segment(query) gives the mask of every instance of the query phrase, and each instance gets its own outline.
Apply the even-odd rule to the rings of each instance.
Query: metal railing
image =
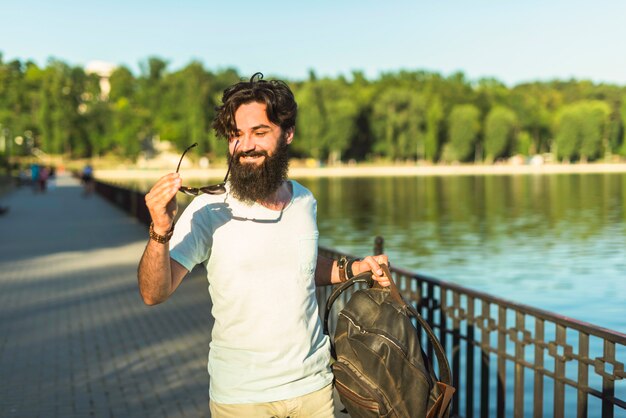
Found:
[[[450,283],[393,267],[391,271],[400,291],[408,302],[413,304],[434,329],[446,350],[453,374],[454,385],[457,389],[452,406],[452,416],[467,417],[571,417],[605,417],[626,416],[626,374],[623,369],[626,356],[626,335],[535,308],[512,302]],[[322,313],[332,288],[318,288],[318,301]],[[332,249],[320,248],[320,254],[336,259],[344,255]],[[429,358],[434,359],[433,350],[426,338],[422,338]],[[382,253],[382,239],[378,238],[374,253]],[[344,304],[352,293],[345,291],[343,300]],[[341,310],[341,304],[336,302],[333,310]]]
[[[145,203],[145,193],[127,189],[123,187],[97,181],[95,183],[95,191],[100,195],[113,204],[124,210],[146,225],[149,225],[151,221],[150,215]]]
[[[452,416],[465,417],[566,417],[626,417],[626,374],[624,370],[626,355],[626,335],[535,308],[512,302],[450,283],[393,267],[391,271],[399,289],[407,301],[413,304],[434,329],[446,350],[453,374],[454,385],[457,389],[452,406]],[[142,193],[96,181],[96,192],[148,225],[151,220]],[[335,314],[360,286],[355,286],[342,294],[332,307]],[[333,287],[328,286],[316,289],[321,313]],[[319,253],[336,260],[345,254],[320,246]],[[383,253],[383,240],[377,237],[373,254]],[[433,350],[423,335],[427,354],[434,359]]]

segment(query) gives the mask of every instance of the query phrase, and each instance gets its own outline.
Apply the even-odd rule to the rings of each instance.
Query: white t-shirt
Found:
[[[316,202],[311,192],[295,181],[291,181],[293,192],[292,201],[281,211],[275,211],[258,204],[247,205],[237,200],[229,193],[222,195],[200,195],[193,200],[178,220],[170,245],[170,256],[190,271],[199,263],[205,263],[213,305],[212,310],[215,321],[210,345],[208,370],[211,377],[210,394],[212,400],[219,403],[247,403],[268,402],[296,397],[318,390],[331,383],[329,339],[323,334],[315,293],[314,277],[317,257],[318,233],[316,222]]]

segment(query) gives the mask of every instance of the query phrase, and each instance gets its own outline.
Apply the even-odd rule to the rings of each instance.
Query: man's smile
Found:
[[[265,152],[259,151],[253,151],[251,152],[242,152],[237,155],[240,164],[258,164],[262,163],[267,155]]]
[[[240,158],[240,162],[244,163],[251,162],[259,162],[265,156],[261,155],[256,155],[254,156],[241,156]]]

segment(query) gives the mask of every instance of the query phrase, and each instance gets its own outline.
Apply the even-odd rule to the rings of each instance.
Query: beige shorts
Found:
[[[217,403],[211,400],[209,404],[212,418],[239,418],[243,417],[274,418],[334,418],[333,387],[331,384],[319,390],[303,396],[285,400],[264,403],[242,404],[225,404]]]

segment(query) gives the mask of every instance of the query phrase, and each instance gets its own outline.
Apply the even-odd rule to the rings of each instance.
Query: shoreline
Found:
[[[348,165],[329,167],[289,167],[289,178],[357,177],[444,176],[467,175],[532,175],[559,174],[616,173],[626,173],[626,163],[589,163],[587,164],[554,164],[532,165],[434,165],[430,166],[424,165],[376,166],[360,165],[352,166]],[[168,173],[167,169],[147,169],[121,168],[119,169],[99,169],[95,171],[96,178],[100,180],[155,180]],[[191,169],[186,169],[180,174],[186,179],[193,180],[218,178],[223,178],[226,168]]]

